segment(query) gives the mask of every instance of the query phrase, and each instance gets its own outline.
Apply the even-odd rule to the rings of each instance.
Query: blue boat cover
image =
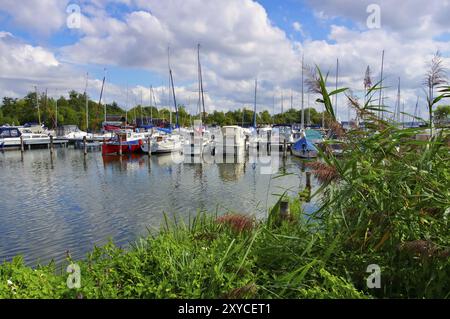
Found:
[[[172,133],[172,129],[170,128],[158,128],[156,129],[165,133],[170,134]]]
[[[317,150],[314,144],[309,141],[308,141],[306,137],[302,137],[297,141],[292,146],[294,150],[299,152],[304,151],[317,151]]]

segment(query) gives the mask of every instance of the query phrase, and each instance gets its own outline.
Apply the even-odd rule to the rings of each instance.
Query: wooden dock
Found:
[[[0,151],[15,150],[20,150],[22,151],[34,149],[40,149],[44,148],[51,149],[57,146],[66,148],[68,145],[69,140],[63,139],[47,139],[37,138],[35,139],[23,139],[21,144],[20,145],[4,147],[2,149],[0,146]]]
[[[68,140],[64,139],[51,139],[47,141],[47,140],[38,139],[32,140],[34,139],[25,139],[23,140],[24,148],[30,150],[34,148],[46,148],[50,149],[52,146],[67,147],[68,143]]]

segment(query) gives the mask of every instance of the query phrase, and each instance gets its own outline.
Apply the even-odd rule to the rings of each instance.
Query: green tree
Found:
[[[261,124],[271,124],[273,121],[272,117],[268,111],[267,110],[263,110],[265,111],[260,112],[259,116],[260,118]]]
[[[438,106],[434,111],[435,120],[438,121],[446,120],[449,116],[450,118],[450,105],[440,105],[442,106]]]

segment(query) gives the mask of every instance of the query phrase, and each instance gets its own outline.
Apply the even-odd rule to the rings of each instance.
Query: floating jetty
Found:
[[[23,139],[21,144],[19,145],[12,146],[6,147],[1,147],[0,145],[0,151],[13,150],[19,150],[23,151],[27,150],[36,149],[48,148],[49,149],[57,146],[66,148],[68,145],[69,141],[65,139],[55,139],[52,138],[48,139]]]

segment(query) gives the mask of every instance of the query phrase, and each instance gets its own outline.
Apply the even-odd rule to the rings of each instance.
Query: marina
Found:
[[[242,0],[100,1],[21,1],[3,0],[0,9],[0,299],[51,299],[76,300],[79,307],[93,299],[145,300],[157,313],[216,317],[234,313],[240,317],[282,317],[281,311],[293,306],[294,313],[316,298],[325,304],[323,308],[311,303],[315,313],[325,309],[326,300],[446,299],[450,297],[450,11],[449,0],[383,1]],[[106,307],[132,309],[108,300]],[[25,308],[14,302],[11,313]],[[286,299],[281,308],[274,300]]]

